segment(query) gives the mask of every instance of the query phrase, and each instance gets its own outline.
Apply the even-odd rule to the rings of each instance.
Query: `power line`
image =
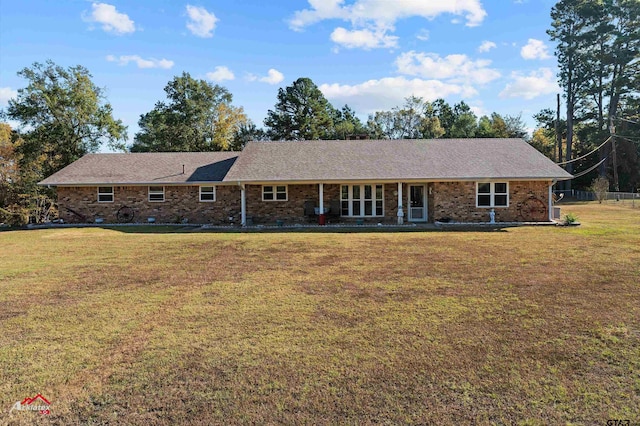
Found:
[[[590,152],[584,155],[574,159],[562,162],[556,163],[558,165],[563,165],[571,163],[582,159],[590,155],[595,152],[601,148],[608,142],[612,139],[610,135],[602,144]]]
[[[586,170],[579,173],[580,174],[573,175],[573,178],[571,179],[575,179],[580,177],[592,171],[602,164],[603,162],[607,160],[608,156],[604,158],[599,162],[593,166]]]

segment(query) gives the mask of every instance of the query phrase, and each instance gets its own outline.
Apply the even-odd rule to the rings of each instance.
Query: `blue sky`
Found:
[[[164,85],[182,71],[228,88],[235,101],[260,128],[269,109],[274,109],[278,88],[287,86],[300,77],[310,77],[336,108],[348,103],[363,120],[373,111],[391,109],[412,94],[430,100],[442,97],[452,104],[464,99],[479,116],[495,111],[504,114],[521,114],[528,126],[533,127],[532,115],[543,108],[555,108],[557,62],[545,31],[550,25],[549,12],[555,0],[274,0],[138,1],[28,0],[16,1],[0,0],[0,108],[27,83],[15,74],[33,63],[50,59],[62,66],[83,65],[89,69],[97,86],[104,87],[115,116],[128,125],[130,141],[135,133],[139,117],[164,98]]]

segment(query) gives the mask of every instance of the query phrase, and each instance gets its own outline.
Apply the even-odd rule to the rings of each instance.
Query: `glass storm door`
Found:
[[[409,216],[408,220],[415,222],[427,222],[427,216],[425,194],[425,185],[409,185]]]

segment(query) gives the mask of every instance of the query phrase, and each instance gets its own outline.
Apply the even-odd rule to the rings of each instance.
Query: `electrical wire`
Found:
[[[608,156],[606,157],[596,164],[588,169],[580,172],[580,173],[573,175],[573,178],[571,179],[575,179],[580,177],[592,171],[602,164],[603,162],[607,160]]]
[[[603,147],[606,143],[610,141],[612,136],[609,136],[602,144],[590,152],[584,155],[574,159],[562,162],[556,163],[558,165],[563,165],[571,163],[582,159],[590,155],[598,150]]]

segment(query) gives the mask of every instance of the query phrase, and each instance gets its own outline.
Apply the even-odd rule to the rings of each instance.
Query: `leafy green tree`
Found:
[[[44,177],[64,167],[87,153],[97,151],[105,142],[113,149],[123,149],[126,138],[126,128],[121,121],[113,118],[111,105],[106,101],[103,90],[93,83],[89,71],[81,65],[64,68],[55,64],[51,60],[44,63],[35,63],[17,73],[28,81],[28,85],[18,90],[17,98],[9,100],[6,117],[19,123],[24,142],[17,148],[23,163],[41,164],[40,177]]]
[[[481,117],[478,122],[478,128],[476,132],[475,136],[481,138],[505,138],[510,137],[507,129],[507,125],[504,120],[500,114],[493,112],[490,118],[486,116]]]
[[[333,139],[339,140],[344,139],[348,139],[354,136],[362,135],[367,133],[367,130],[361,121],[356,115],[356,113],[347,105],[345,105],[341,110],[335,109],[333,113],[334,133]]]
[[[496,136],[498,137],[517,138],[521,138],[526,140],[529,138],[527,130],[526,125],[522,119],[521,114],[512,116],[510,115],[506,115],[503,120],[504,126],[504,136]]]
[[[432,103],[434,114],[438,119],[441,126],[445,132],[442,137],[448,138],[452,137],[450,131],[451,133],[456,116],[453,110],[449,104],[443,99],[439,98]]]
[[[382,111],[377,112],[369,117],[368,124],[371,134],[378,138],[393,139],[428,139],[441,137],[444,133],[432,104],[419,97],[411,96],[405,99],[405,103],[401,106],[395,107],[390,111],[386,112]]]
[[[255,141],[265,141],[269,140],[266,132],[262,129],[257,127],[251,120],[247,120],[247,122],[240,125],[236,132],[234,136],[233,142],[231,147],[233,151],[241,151],[248,142]]]
[[[450,129],[447,130],[448,136],[452,138],[471,138],[475,137],[477,126],[477,118],[468,105],[463,100],[461,102],[455,105],[453,110],[454,116],[454,120]]]
[[[131,152],[196,151],[227,151],[233,149],[237,134],[248,121],[243,109],[232,105],[232,94],[225,88],[205,81],[192,78],[189,73],[183,72],[181,76],[176,76],[165,87],[167,102],[159,101],[151,111],[142,115],[139,121],[140,132],[136,133]]]
[[[305,140],[330,139],[334,134],[334,109],[310,78],[298,78],[292,85],[278,91],[277,100],[274,110],[269,110],[264,123],[267,129],[267,133],[272,140]]]

